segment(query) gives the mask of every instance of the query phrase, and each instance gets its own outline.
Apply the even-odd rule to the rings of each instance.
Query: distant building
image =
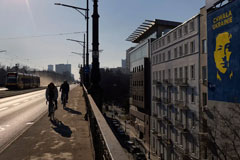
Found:
[[[52,65],[48,65],[48,71],[54,71],[54,66]]]
[[[126,59],[122,59],[122,68],[126,68]]]
[[[66,72],[67,72],[71,74],[71,64],[56,64],[55,66],[56,72],[62,74]]]

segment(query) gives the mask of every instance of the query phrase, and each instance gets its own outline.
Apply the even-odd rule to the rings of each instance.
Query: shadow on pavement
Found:
[[[53,122],[51,119],[51,123],[56,127],[51,127],[53,128],[55,132],[59,133],[61,136],[69,138],[70,137],[71,137],[72,132],[70,128],[62,123],[62,122],[57,119],[56,118]]]
[[[70,113],[79,115],[83,114],[80,112],[67,107],[64,107],[64,110],[68,111]]]

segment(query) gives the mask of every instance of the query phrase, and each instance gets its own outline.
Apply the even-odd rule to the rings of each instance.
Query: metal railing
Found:
[[[88,118],[90,125],[93,143],[95,154],[95,159],[100,160],[125,160],[129,159],[127,155],[124,151],[116,137],[114,135],[111,129],[100,111],[94,101],[92,97],[88,93],[85,87],[83,85],[85,100],[86,100],[87,110],[87,116],[85,116],[85,119]]]

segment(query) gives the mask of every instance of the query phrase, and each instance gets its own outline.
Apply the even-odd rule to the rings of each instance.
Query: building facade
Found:
[[[199,115],[200,101],[199,97],[200,91],[200,53],[199,49],[200,31],[200,15],[196,15],[187,21],[163,35],[159,38],[152,42],[151,51],[151,87],[152,91],[151,122],[151,150],[162,159],[167,160],[198,159],[200,159],[199,127],[200,127],[199,121],[200,117]]]
[[[48,65],[48,71],[54,71],[54,66],[52,65]]]
[[[150,119],[149,114],[150,116],[151,102],[151,88],[150,84],[151,80],[150,62],[150,58],[151,42],[158,37],[160,37],[165,31],[173,28],[177,26],[182,23],[162,20],[158,20],[152,21],[146,20],[143,24],[138,27],[137,30],[130,35],[127,40],[137,44],[136,46],[132,47],[127,50],[126,55],[127,66],[130,72],[130,115],[132,124],[135,128],[138,134],[138,138],[142,139],[145,143],[149,144],[150,138]]]
[[[71,64],[56,64],[55,66],[56,72],[61,74],[65,73],[69,73],[70,76],[71,74]]]

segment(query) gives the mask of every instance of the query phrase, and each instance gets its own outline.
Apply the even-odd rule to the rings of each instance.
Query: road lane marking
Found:
[[[1,111],[8,109],[8,107],[3,107],[5,108],[0,108],[0,112]]]
[[[15,106],[19,105],[21,103],[14,103],[16,104],[12,104]]]
[[[34,124],[34,122],[28,122],[25,124],[30,125]]]

